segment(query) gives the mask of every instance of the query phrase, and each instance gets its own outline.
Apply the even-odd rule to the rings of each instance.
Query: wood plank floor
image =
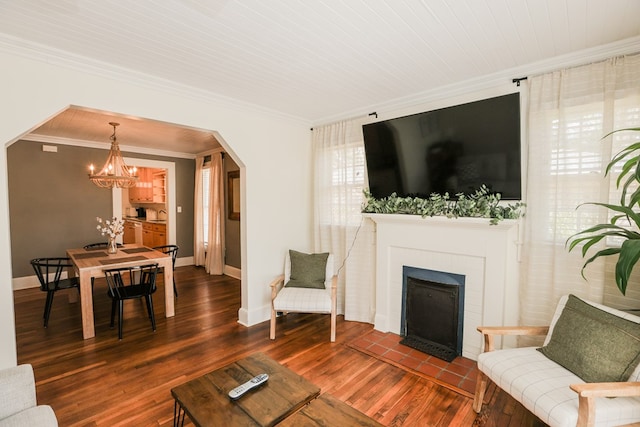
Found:
[[[227,276],[208,276],[201,268],[181,267],[176,269],[179,297],[176,301],[176,317],[165,319],[162,284],[155,298],[157,332],[153,333],[142,303],[129,300],[125,307],[124,338],[119,342],[116,329],[109,329],[110,305],[103,279],[96,282],[94,293],[96,338],[82,341],[79,303],[68,303],[68,296],[61,292],[56,295],[48,329],[43,329],[42,320],[45,294],[37,289],[14,291],[18,357],[19,363],[31,363],[35,369],[38,401],[53,406],[61,426],[171,426],[173,417],[173,401],[169,390],[173,387],[254,352],[261,351],[303,376],[327,392],[387,426],[451,426],[526,427],[543,425],[519,404],[494,386],[488,388],[486,409],[477,417],[472,408],[470,399],[433,383],[428,380],[354,350],[346,344],[372,329],[370,324],[344,321],[342,316],[338,317],[337,342],[329,343],[329,318],[325,315],[290,314],[278,320],[277,340],[268,340],[268,322],[247,328],[237,323],[237,312],[240,306],[240,282]]]

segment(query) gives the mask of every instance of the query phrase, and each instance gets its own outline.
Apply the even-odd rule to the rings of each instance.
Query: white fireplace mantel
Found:
[[[504,220],[492,226],[487,218],[469,218],[423,217],[416,215],[388,214],[363,214],[376,223],[376,309],[374,325],[376,330],[401,334],[402,286],[402,266],[408,266],[465,275],[463,339],[463,356],[475,360],[482,349],[482,338],[476,328],[481,325],[516,325],[518,320],[518,236],[519,220]]]

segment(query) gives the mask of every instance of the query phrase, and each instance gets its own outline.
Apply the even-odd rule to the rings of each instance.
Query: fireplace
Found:
[[[483,343],[481,334],[476,330],[479,325],[517,325],[519,301],[518,294],[518,259],[519,255],[518,234],[518,220],[503,220],[497,225],[490,225],[486,218],[469,218],[423,217],[416,215],[365,214],[376,223],[376,251],[375,330],[402,335],[403,267],[407,266],[439,272],[451,272],[464,277],[462,329],[462,356],[475,360],[482,351]],[[516,346],[515,337],[507,337],[496,341],[497,348]]]
[[[404,338],[400,343],[449,362],[462,354],[462,348],[464,305],[464,276],[455,274],[407,266],[403,266],[403,289],[401,327],[401,334]]]

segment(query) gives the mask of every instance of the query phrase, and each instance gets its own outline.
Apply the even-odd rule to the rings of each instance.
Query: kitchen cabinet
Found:
[[[137,221],[126,220],[124,225],[123,242],[124,244],[135,243],[139,244],[143,244],[142,237],[142,226],[141,222]]]
[[[152,197],[154,203],[166,203],[166,171],[162,169],[153,172],[152,177]]]
[[[153,224],[153,239],[154,245],[152,246],[163,246],[167,244],[166,235],[166,225],[164,224]]]
[[[133,222],[131,221],[125,221],[124,227],[123,238],[123,243],[126,244],[135,243],[135,226]]]
[[[143,222],[142,226],[143,230],[142,233],[143,241],[143,245],[149,247],[154,247],[153,230],[153,226],[152,224],[147,222]]]
[[[142,243],[144,246],[153,247],[166,245],[166,224],[159,224],[148,222],[143,222],[142,227]]]
[[[153,203],[153,177],[150,169],[146,168],[138,168],[138,181],[135,186],[129,188],[129,201],[132,203]]]

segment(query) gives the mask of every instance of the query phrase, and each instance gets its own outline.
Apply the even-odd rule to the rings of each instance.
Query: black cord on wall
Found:
[[[341,265],[338,269],[335,275],[339,275],[346,262],[350,255],[351,251],[352,250],[354,246],[360,230],[362,226],[364,220],[364,216],[361,216],[361,219],[353,239],[351,245],[348,250],[346,255]]]

